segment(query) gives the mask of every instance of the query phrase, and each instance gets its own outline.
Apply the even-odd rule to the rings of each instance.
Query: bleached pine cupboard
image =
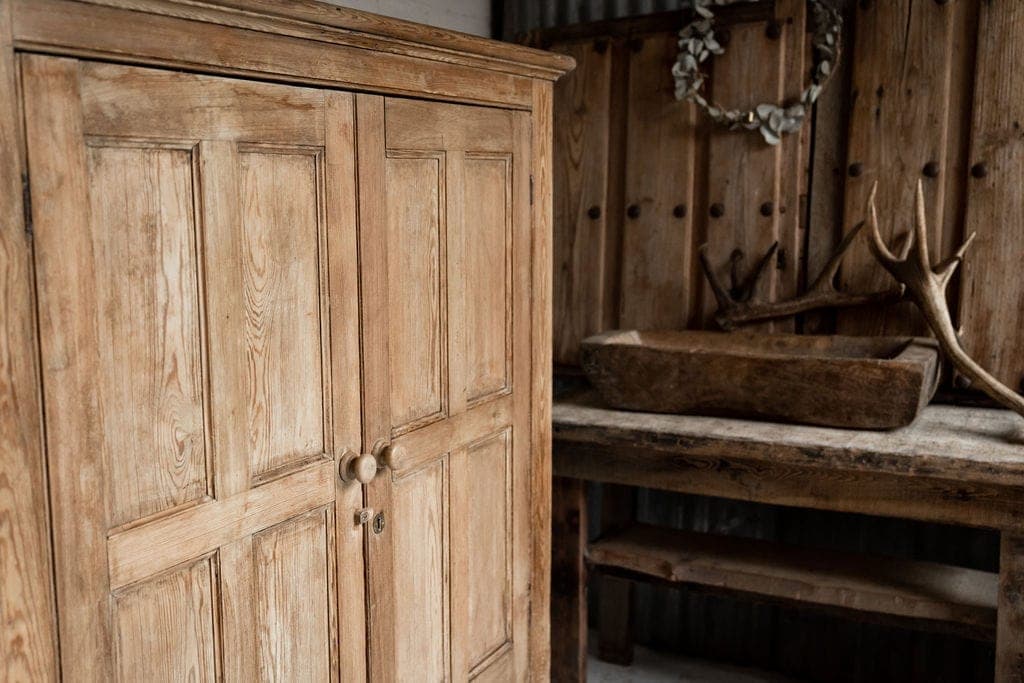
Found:
[[[0,680],[543,680],[548,670],[551,82],[573,64],[566,58],[315,3],[262,0],[0,0],[0,535]]]

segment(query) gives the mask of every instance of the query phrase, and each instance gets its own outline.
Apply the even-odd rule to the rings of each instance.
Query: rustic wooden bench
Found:
[[[912,426],[892,432],[865,432],[704,417],[634,413],[604,408],[593,394],[585,391],[556,401],[553,410],[554,485],[552,620],[552,680],[581,680],[585,673],[587,618],[585,594],[588,567],[601,572],[601,654],[609,659],[629,660],[628,581],[650,580],[837,610],[855,617],[952,632],[996,642],[996,681],[1024,681],[1024,421],[1006,410],[930,405]],[[635,524],[610,526],[588,546],[585,482],[614,484],[603,503],[606,511],[623,506],[622,486],[643,487],[780,505],[868,514],[997,529],[1001,534],[999,574],[935,563],[797,548],[771,542],[676,531]],[[625,519],[629,514],[621,510],[607,515],[611,519]]]

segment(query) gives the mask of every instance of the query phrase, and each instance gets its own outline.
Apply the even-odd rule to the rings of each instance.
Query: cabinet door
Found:
[[[345,447],[357,447],[360,434],[352,96],[342,93],[39,56],[22,59],[35,238],[41,354],[62,670],[68,680],[359,680],[365,676],[362,530],[352,522],[363,492],[338,480],[334,460]]]
[[[357,97],[364,371],[364,443],[379,440],[393,445],[384,469],[368,487],[368,504],[378,514],[368,538],[371,678],[382,681],[513,680],[526,677],[529,545],[529,120],[526,113],[371,96]]]

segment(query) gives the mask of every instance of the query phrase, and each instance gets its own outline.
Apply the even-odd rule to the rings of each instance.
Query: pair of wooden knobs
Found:
[[[368,484],[372,482],[378,470],[384,468],[394,470],[398,469],[400,463],[405,457],[405,451],[401,446],[393,445],[382,440],[376,443],[370,453],[358,453],[350,449],[346,450],[339,462],[339,474],[342,480],[347,482],[356,481],[362,484]]]

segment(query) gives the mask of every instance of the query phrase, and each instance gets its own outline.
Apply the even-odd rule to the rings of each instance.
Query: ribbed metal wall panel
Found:
[[[568,25],[577,23],[641,15],[690,7],[693,5],[690,0],[506,0],[504,4],[503,32],[505,40],[514,40],[517,36],[534,29]]]

